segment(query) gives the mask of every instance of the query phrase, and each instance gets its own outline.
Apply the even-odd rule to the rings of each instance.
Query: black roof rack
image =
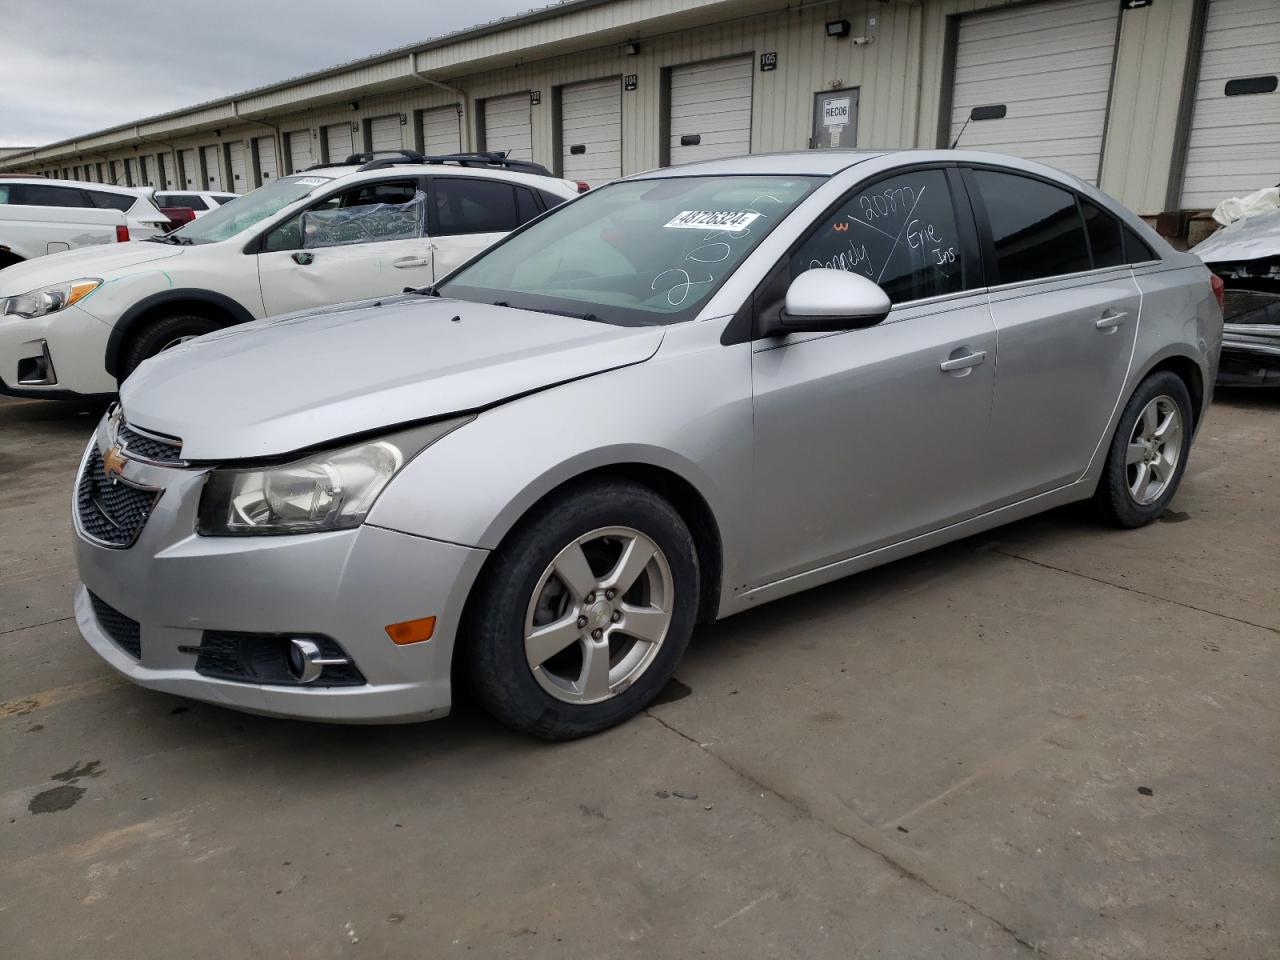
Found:
[[[534,162],[509,158],[506,154],[499,152],[473,152],[426,156],[410,150],[402,150],[393,152],[368,152],[349,155],[346,160],[315,164],[306,169],[313,170],[359,164],[358,173],[406,164],[454,164],[465,167],[503,169],[549,177],[554,176],[546,167]]]

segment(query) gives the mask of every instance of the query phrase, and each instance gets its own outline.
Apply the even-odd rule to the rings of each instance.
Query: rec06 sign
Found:
[[[850,118],[851,99],[847,97],[830,99],[823,102],[822,109],[823,124],[827,126],[844,126],[848,125]]]

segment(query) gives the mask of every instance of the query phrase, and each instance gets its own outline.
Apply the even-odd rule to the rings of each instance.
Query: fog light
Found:
[[[303,684],[311,683],[320,678],[326,666],[345,666],[351,664],[347,657],[326,657],[316,642],[306,638],[291,638],[288,643],[287,658],[289,671],[296,681]]]
[[[49,386],[57,384],[57,379],[48,347],[47,342],[40,340],[41,354],[35,357],[21,358],[18,363],[17,380],[18,385],[31,386]]]

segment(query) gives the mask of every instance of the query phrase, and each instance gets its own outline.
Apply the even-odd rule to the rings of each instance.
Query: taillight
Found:
[[[1211,274],[1211,288],[1221,311],[1225,309],[1225,284],[1221,277],[1215,274]]]
[[[130,241],[130,237],[127,225],[118,225],[115,227],[116,241],[121,243]]]
[[[579,193],[581,194],[589,191],[590,187],[589,184],[583,181],[576,181],[576,185]]]

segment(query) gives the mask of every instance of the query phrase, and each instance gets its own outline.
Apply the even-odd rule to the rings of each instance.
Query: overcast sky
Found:
[[[45,144],[234,93],[548,4],[550,0],[207,0],[4,0],[3,28],[0,33],[0,146]]]

